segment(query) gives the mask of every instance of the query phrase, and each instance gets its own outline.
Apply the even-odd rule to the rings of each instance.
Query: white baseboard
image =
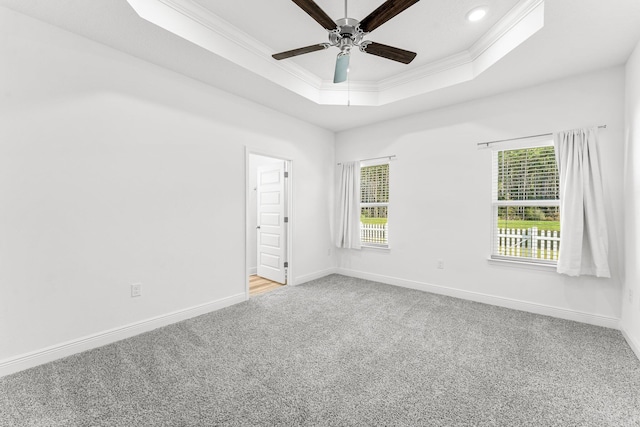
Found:
[[[252,267],[248,269],[248,274],[249,276],[254,275],[258,274],[257,273],[257,267]]]
[[[353,277],[360,278],[392,285],[424,291],[497,306],[549,316],[614,329],[619,329],[619,318],[603,316],[550,306],[524,301],[464,290],[398,278],[342,268],[338,268],[335,273]]]
[[[14,373],[78,353],[102,346],[168,325],[227,307],[245,301],[247,296],[243,293],[218,300],[144,320],[55,345],[39,350],[0,361],[0,377]]]
[[[337,273],[337,268],[331,268],[329,269],[323,270],[313,273],[302,276],[295,277],[294,285],[297,285],[325,277],[329,275]]]
[[[639,360],[640,360],[640,343],[631,336],[622,325],[621,325],[620,329],[622,334],[630,347],[633,351]]]

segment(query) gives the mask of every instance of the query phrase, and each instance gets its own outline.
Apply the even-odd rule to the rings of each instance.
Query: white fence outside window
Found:
[[[361,243],[382,244],[388,244],[388,229],[387,224],[367,224],[361,223],[360,225]]]
[[[538,230],[537,226],[526,229],[519,229],[499,228],[496,237],[497,255],[513,257],[530,258],[544,260],[557,261],[559,252],[560,235],[558,231]]]
[[[559,252],[560,235],[558,231],[554,231],[540,230],[536,227],[525,229],[499,228],[496,235],[498,252],[497,255],[515,257],[557,261]],[[388,236],[388,228],[387,224],[367,224],[361,223],[360,231],[362,243],[381,244],[386,244]]]

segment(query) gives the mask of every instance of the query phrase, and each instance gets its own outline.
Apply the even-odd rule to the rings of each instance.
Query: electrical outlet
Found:
[[[140,297],[141,295],[141,290],[142,284],[140,283],[135,283],[131,285],[131,297]]]
[[[440,258],[437,262],[437,268],[440,269],[444,269],[444,261],[441,259]]]

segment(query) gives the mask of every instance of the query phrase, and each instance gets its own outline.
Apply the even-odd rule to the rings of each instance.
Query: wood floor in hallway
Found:
[[[251,275],[249,278],[249,284],[250,296],[254,296],[277,289],[283,286],[282,284],[275,282],[269,280],[259,276],[255,275]]]

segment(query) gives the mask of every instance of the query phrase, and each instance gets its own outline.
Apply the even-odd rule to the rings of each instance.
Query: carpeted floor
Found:
[[[640,364],[618,331],[521,312],[335,275],[302,285],[284,288],[253,298],[247,302],[0,379],[0,426],[209,426],[214,425],[455,426],[640,426]]]

